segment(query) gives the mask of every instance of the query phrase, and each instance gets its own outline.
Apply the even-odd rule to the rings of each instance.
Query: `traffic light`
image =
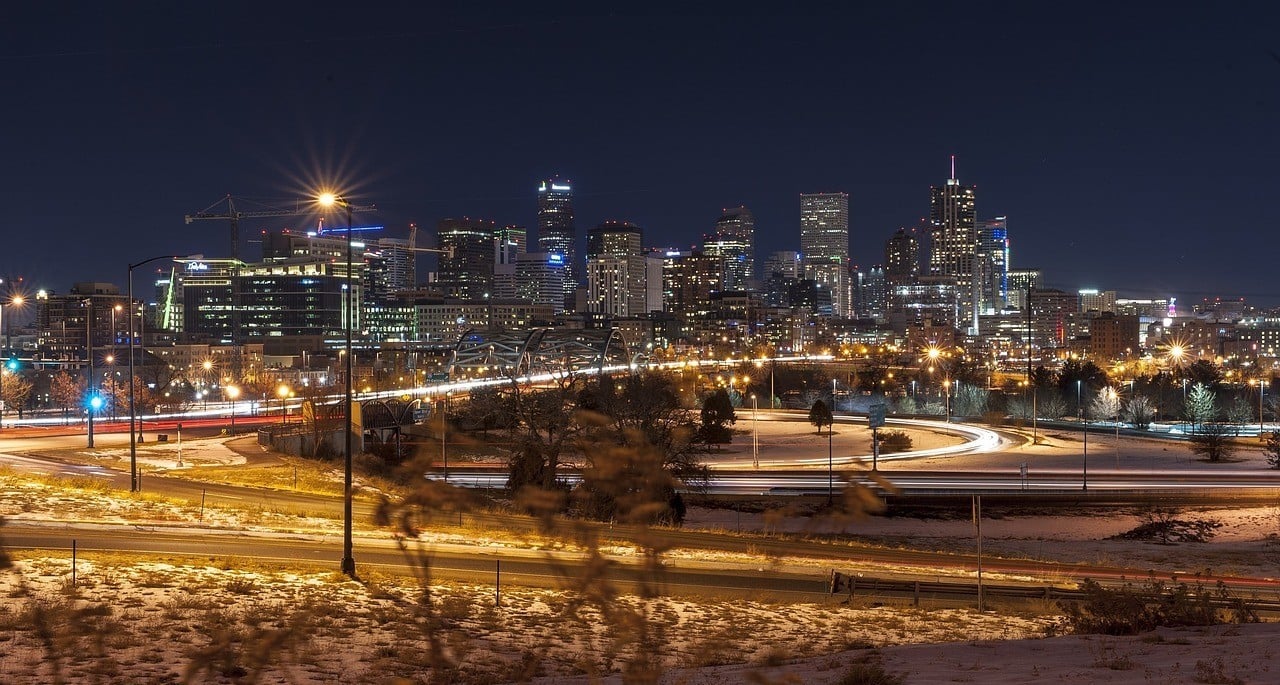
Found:
[[[20,363],[17,357],[15,356],[9,358],[5,363],[5,367],[12,372],[18,370]]]
[[[95,394],[89,397],[88,404],[91,410],[96,411],[102,407],[104,403],[103,398],[99,395]]]

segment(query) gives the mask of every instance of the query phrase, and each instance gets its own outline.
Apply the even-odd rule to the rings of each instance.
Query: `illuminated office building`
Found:
[[[564,298],[566,306],[572,307],[579,277],[576,246],[577,236],[572,196],[572,185],[567,181],[552,179],[541,182],[538,187],[537,214],[537,240],[539,252],[563,255],[565,264]]]
[[[929,275],[955,278],[960,309],[957,327],[970,327],[976,331],[981,289],[974,286],[978,247],[976,226],[975,187],[962,185],[955,177],[953,156],[951,176],[943,186],[931,186]]]
[[[830,291],[833,304],[833,316],[848,317],[852,315],[852,293],[849,272],[849,197],[847,192],[800,194],[801,248],[807,278],[814,280],[821,286]]]

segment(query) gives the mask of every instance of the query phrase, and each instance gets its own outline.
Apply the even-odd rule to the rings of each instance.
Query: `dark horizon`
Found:
[[[1280,250],[1280,204],[1274,201],[1280,59],[1279,10],[1267,4],[1180,8],[1161,5],[1053,7],[984,4],[844,9],[778,15],[586,11],[549,14],[528,8],[371,10],[363,17],[337,7],[209,3],[130,10],[26,6],[11,10],[0,55],[10,93],[3,185],[12,230],[0,275],[64,293],[76,281],[124,282],[126,264],[167,252],[229,256],[226,223],[182,221],[225,195],[285,199],[330,186],[381,211],[358,222],[382,224],[399,237],[413,220],[428,245],[440,218],[466,215],[535,228],[536,182],[555,175],[573,181],[579,238],[605,219],[629,220],[643,228],[647,246],[691,245],[710,229],[723,208],[745,204],[757,217],[756,265],[771,251],[799,248],[799,193],[839,190],[850,194],[851,255],[861,269],[882,261],[884,241],[928,214],[929,186],[945,182],[954,153],[960,182],[977,187],[978,217],[1008,216],[1013,268],[1041,268],[1050,287],[1115,289],[1121,296],[1242,297],[1261,307],[1280,304],[1261,259],[1251,267],[1243,257]],[[303,226],[300,222],[244,223],[243,238],[264,227]],[[242,256],[256,258],[257,246],[242,244]]]

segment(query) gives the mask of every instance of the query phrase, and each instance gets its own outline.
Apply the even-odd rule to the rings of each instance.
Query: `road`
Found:
[[[64,548],[75,538],[82,549],[131,550],[150,553],[245,556],[274,561],[333,563],[340,557],[340,537],[256,536],[211,530],[55,525],[12,523],[2,530],[8,544],[23,547]],[[662,533],[663,540],[674,547],[735,553],[756,557],[811,557],[828,560],[832,569],[846,564],[871,564],[879,568],[938,569],[969,573],[976,570],[976,557],[905,550],[883,550],[805,540],[670,530]],[[827,567],[804,574],[726,567],[733,565],[671,561],[665,581],[668,587],[708,593],[727,591],[825,592]],[[1033,472],[1024,484],[1020,474],[1007,471],[893,471],[884,474],[906,489],[986,492],[1027,488],[1033,491],[1070,490],[1082,485],[1076,472]],[[193,482],[174,477],[147,476],[144,490],[195,501],[203,497],[213,506],[220,498],[261,504],[280,510],[338,515],[342,504],[336,497]],[[477,579],[501,559],[504,572],[527,584],[552,584],[560,574],[553,567],[574,561],[538,553],[506,549],[499,553],[466,547],[438,546],[435,555],[442,576]],[[1212,488],[1275,488],[1278,482],[1275,471],[1134,473],[1104,471],[1090,474],[1091,489]],[[5,439],[0,460],[22,470],[109,478],[120,488],[128,488],[128,475],[108,469],[42,457],[32,452],[54,449],[84,450],[82,436]],[[826,492],[826,473],[810,471],[716,473],[714,487],[739,493]],[[986,559],[986,571],[1052,579],[1091,577],[1097,579],[1146,579],[1148,570],[1024,561]],[[356,545],[358,563],[408,571],[391,542],[383,537],[361,536]],[[497,514],[477,514],[467,522],[510,531],[534,530],[537,525],[530,518]],[[622,541],[635,540],[640,531],[592,524],[601,533]],[[1242,587],[1274,587],[1272,579],[1222,578],[1225,582]],[[357,520],[370,520],[373,504],[357,500],[355,507]],[[623,582],[635,580],[635,570],[622,565],[613,573]],[[127,444],[127,435],[103,436],[107,444]],[[462,475],[451,471],[451,483]]]
[[[949,577],[960,582],[971,581],[978,565],[976,556],[837,545],[802,540],[752,537],[671,530],[658,532],[658,539],[675,547],[748,554],[758,558],[812,557],[824,560],[809,571],[796,567],[783,572],[762,561],[757,564],[728,563],[668,556],[664,561],[661,581],[669,593],[713,596],[768,592],[826,595],[830,569],[874,568],[874,574],[934,580]],[[12,521],[2,529],[5,544],[12,548],[69,550],[74,539],[78,551],[123,551],[159,555],[192,555],[216,560],[241,558],[288,565],[335,566],[342,553],[340,536],[258,535],[202,529],[173,530],[155,527],[38,525]],[[555,587],[581,569],[581,557],[569,553],[508,548],[482,550],[467,545],[431,544],[429,548],[435,577],[488,583],[500,563],[504,581],[539,587]],[[982,561],[985,575],[1007,574],[1030,580],[1031,584],[1064,583],[1087,578],[1110,583],[1147,580],[1153,572],[1144,569],[987,558]],[[391,539],[358,537],[354,552],[358,570],[371,567],[390,573],[409,574],[412,570]],[[1276,579],[1198,575],[1174,571],[1157,574],[1160,580],[1198,580],[1210,585],[1220,580],[1238,591],[1274,591],[1280,584]],[[626,584],[642,579],[644,572],[636,564],[624,561],[612,564],[606,577]],[[634,538],[638,531],[614,527],[608,535],[624,541]],[[938,569],[935,574],[920,569]]]

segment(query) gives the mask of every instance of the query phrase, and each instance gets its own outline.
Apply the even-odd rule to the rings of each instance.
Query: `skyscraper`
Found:
[[[438,278],[447,295],[463,299],[480,299],[493,290],[495,222],[468,218],[458,219],[446,218],[437,224],[438,248],[452,250],[452,255],[440,255]]]
[[[944,185],[931,187],[929,271],[931,275],[955,278],[961,309],[958,326],[971,327],[976,331],[980,288],[975,288],[974,278],[977,254],[975,187],[961,185],[955,176],[953,155],[951,176]]]
[[[754,216],[744,205],[734,208],[725,209],[712,232],[704,236],[703,249],[705,254],[722,256],[725,260],[725,272],[723,280],[724,290],[739,290],[747,288],[748,280],[754,277]]]
[[[518,225],[509,225],[496,229],[495,236],[495,264],[515,264],[517,255],[527,252],[527,237],[525,227]]]
[[[572,199],[572,185],[568,182],[553,178],[542,182],[538,185],[537,224],[538,229],[537,240],[540,252],[563,255],[565,265],[565,300],[568,307],[573,307],[578,280],[581,272],[577,259],[576,244],[577,236]]]
[[[883,275],[889,287],[901,285],[912,285],[916,283],[920,274],[919,257],[919,243],[913,232],[909,232],[904,228],[900,228],[887,242],[885,248],[885,263]]]
[[[977,239],[977,265],[980,278],[976,278],[976,282],[980,284],[979,305],[981,314],[994,314],[1008,305],[1008,278],[1009,244],[1007,230],[1007,222],[1004,216],[995,219],[978,222],[976,231]]]
[[[800,194],[801,226],[801,245],[807,278],[817,281],[820,286],[830,290],[834,315],[840,317],[852,316],[852,295],[848,270],[849,256],[849,197],[847,192]]]
[[[764,262],[764,276],[767,278],[773,274],[780,274],[783,278],[796,279],[802,278],[803,273],[800,253],[793,251],[775,251]]]
[[[1027,303],[1027,292],[1042,288],[1042,272],[1038,269],[1018,269],[1008,271],[1007,306],[1017,309],[1024,309]]]
[[[588,310],[619,316],[635,316],[646,312],[646,264],[642,244],[642,232],[638,226],[624,221],[607,221],[588,231],[587,250]]]

